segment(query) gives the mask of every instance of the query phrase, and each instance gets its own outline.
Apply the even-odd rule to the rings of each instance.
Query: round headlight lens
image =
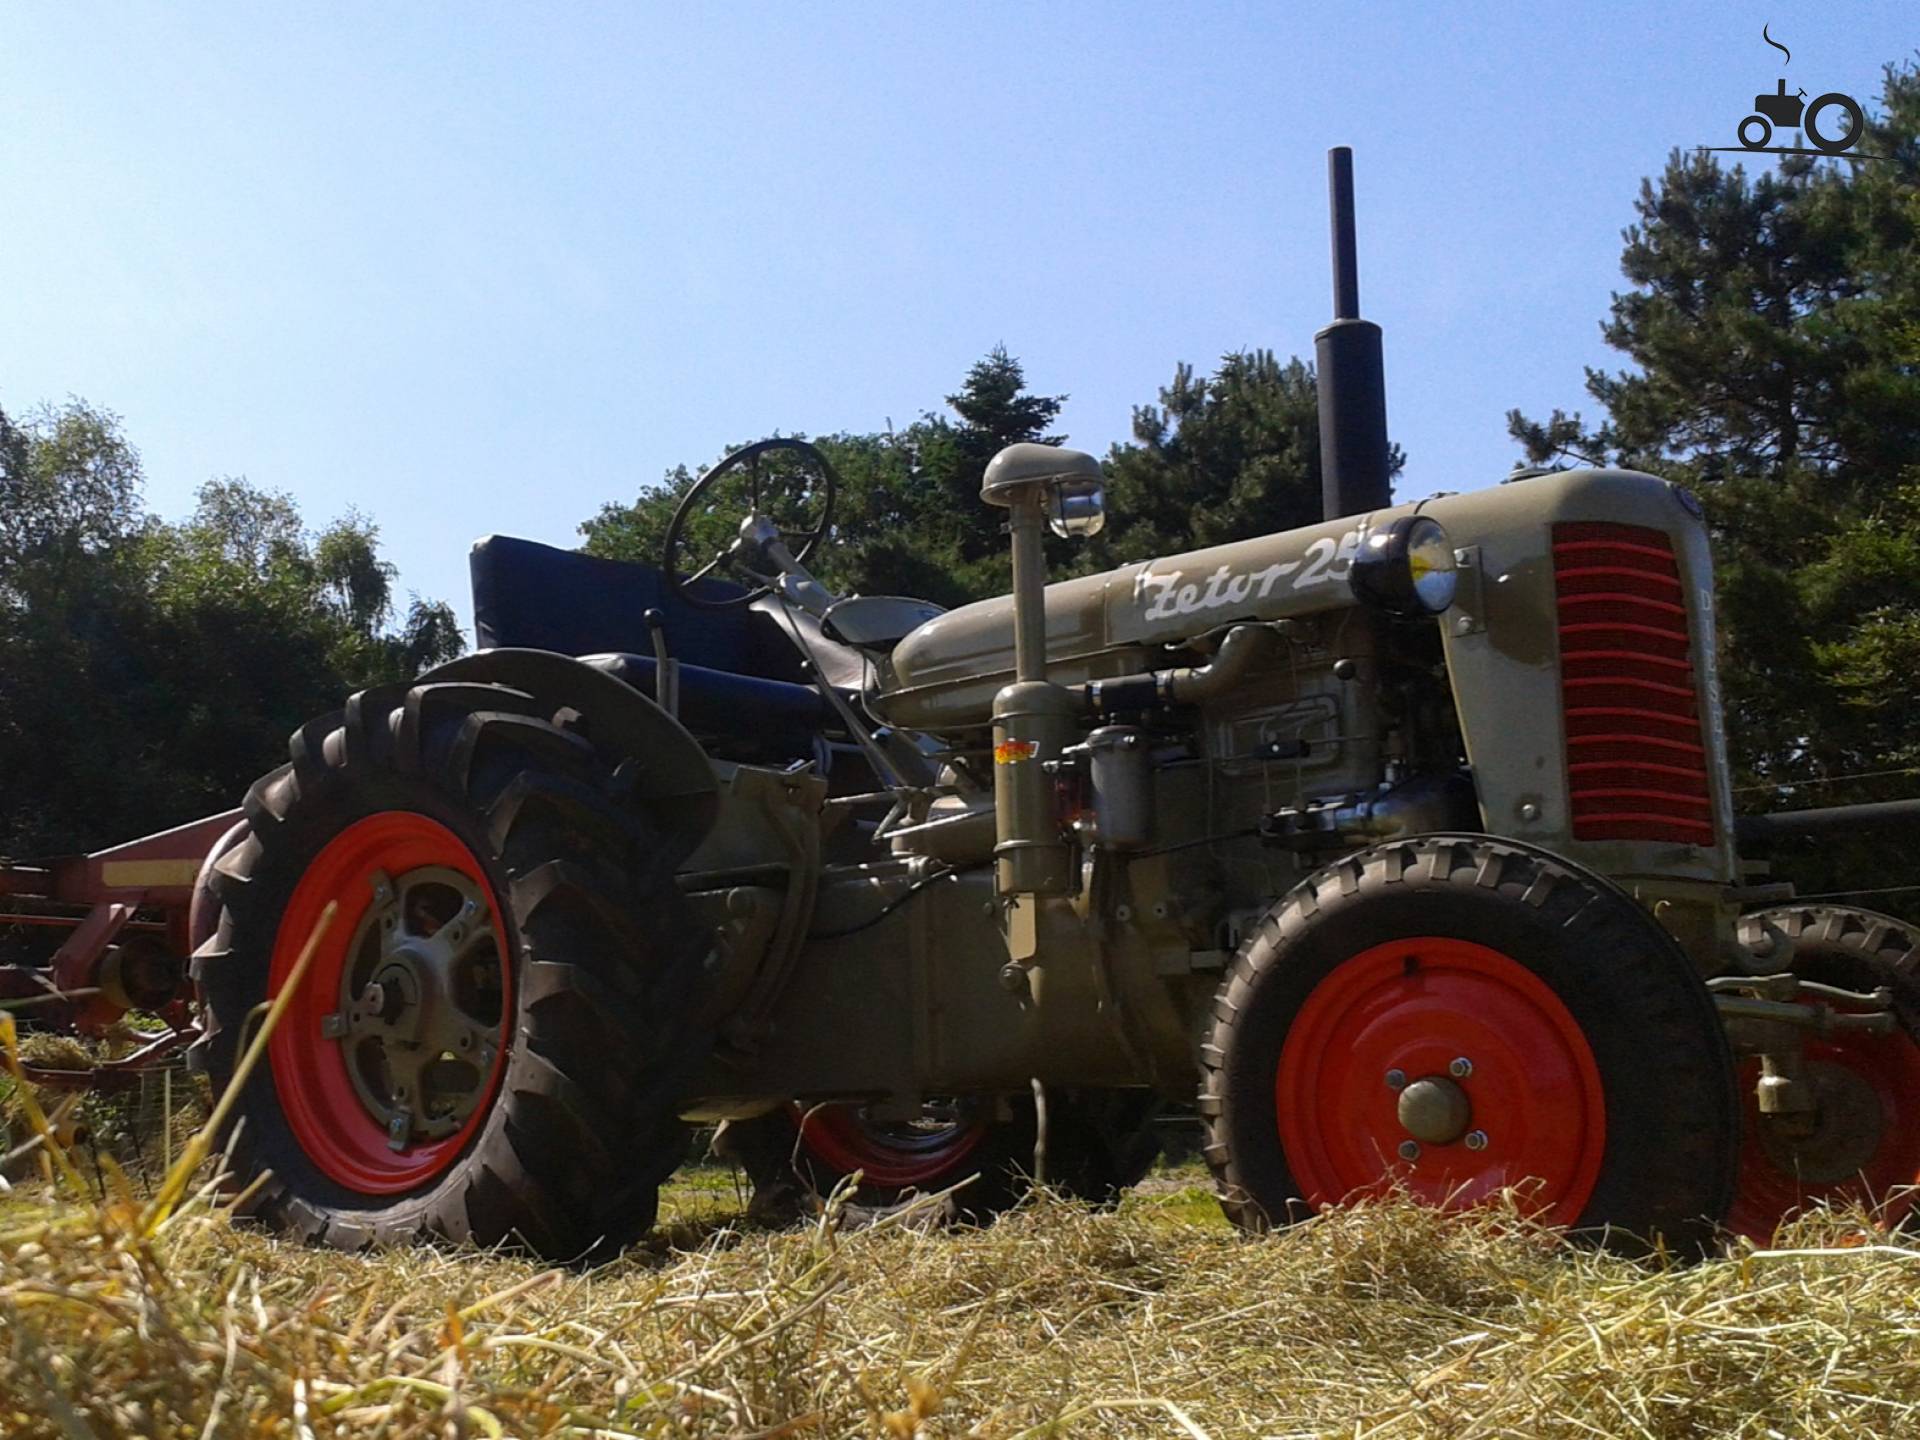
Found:
[[[1074,478],[1056,482],[1051,488],[1049,511],[1049,525],[1054,534],[1062,538],[1088,538],[1098,534],[1104,526],[1104,486],[1099,478]]]
[[[1349,584],[1358,600],[1393,613],[1407,615],[1438,615],[1453,603],[1457,586],[1456,561],[1449,537],[1438,521],[1426,516],[1402,516],[1364,535],[1349,572]]]
[[[1438,614],[1453,604],[1458,580],[1454,552],[1445,530],[1438,522],[1426,517],[1417,517],[1410,528],[1407,544],[1407,561],[1413,592],[1421,607],[1429,613]]]

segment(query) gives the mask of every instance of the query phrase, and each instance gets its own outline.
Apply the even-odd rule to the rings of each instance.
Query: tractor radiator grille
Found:
[[[1659,530],[1611,523],[1584,522],[1555,525],[1553,541],[1572,830],[1575,839],[1714,843],[1713,810],[1689,634],[1686,596],[1670,540]]]

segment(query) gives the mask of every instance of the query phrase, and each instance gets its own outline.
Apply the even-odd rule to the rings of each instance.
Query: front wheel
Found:
[[[1625,893],[1542,852],[1485,837],[1436,835],[1360,852],[1310,877],[1269,913],[1246,940],[1217,996],[1203,1054],[1207,1153],[1231,1219],[1253,1230],[1397,1187],[1439,1207],[1469,1206],[1510,1189],[1528,1211],[1550,1224],[1610,1233],[1618,1242],[1704,1243],[1727,1210],[1734,1174],[1739,1125],[1730,1052],[1709,994],[1675,943]]]
[[[689,1026],[709,945],[673,885],[674,852],[624,797],[616,766],[573,723],[523,692],[496,685],[422,683],[364,692],[294,736],[291,762],[257,782],[245,799],[246,833],[212,862],[206,881],[218,923],[192,961],[206,1025],[195,1056],[221,1089],[230,1083],[265,1002],[282,992],[327,905],[339,908],[235,1109],[230,1178],[262,1220],[314,1241],[347,1248],[423,1237],[519,1244],[557,1261],[608,1253],[652,1224],[657,1186],[684,1152],[676,1111],[680,1085],[700,1046]]]
[[[1780,1223],[1810,1205],[1863,1206],[1885,1225],[1911,1224],[1920,1208],[1920,931],[1893,917],[1847,906],[1793,904],[1742,917],[1740,939],[1758,952],[1777,933],[1789,944],[1786,966],[1797,978],[1860,993],[1884,987],[1892,992],[1897,1029],[1883,1036],[1847,1031],[1807,1039],[1803,1061],[1818,1109],[1797,1127],[1761,1114],[1756,1097],[1759,1061],[1744,1066],[1745,1132],[1738,1192],[1728,1226],[1762,1244],[1771,1242]]]

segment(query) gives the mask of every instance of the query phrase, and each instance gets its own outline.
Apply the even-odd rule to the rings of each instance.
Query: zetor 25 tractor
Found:
[[[1007,511],[1014,594],[945,612],[915,599],[831,595],[806,564],[832,537],[833,472],[810,445],[774,439],[732,454],[691,490],[670,525],[663,573],[497,539],[475,551],[479,651],[409,683],[366,689],[292,736],[289,762],[257,782],[200,880],[216,919],[191,961],[205,1022],[195,1053],[223,1085],[330,901],[339,909],[239,1100],[229,1163],[258,1215],[299,1235],[343,1247],[426,1236],[521,1244],[555,1259],[609,1252],[653,1222],[657,1187],[686,1155],[685,1121],[720,1121],[761,1186],[860,1179],[878,1199],[960,1183],[954,1205],[980,1216],[1015,1197],[1025,1176],[1099,1199],[1140,1175],[1156,1100],[1195,1106],[1226,1212],[1250,1229],[1398,1184],[1437,1203],[1469,1204],[1510,1187],[1549,1223],[1688,1246],[1834,1195],[1900,1208],[1920,1168],[1914,936],[1896,921],[1750,884],[1737,849],[1717,688],[1708,537],[1693,497],[1655,476],[1602,469],[1530,475],[1479,491],[1391,505],[1378,328],[1357,317],[1348,154],[1334,152],[1337,320],[1318,337],[1325,522],[1046,585],[1042,534],[1087,535],[1101,524],[1101,470],[1086,454],[1022,443],[993,459],[982,499]]]

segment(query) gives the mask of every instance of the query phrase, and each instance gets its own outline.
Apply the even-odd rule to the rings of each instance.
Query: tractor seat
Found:
[[[858,693],[868,664],[858,651],[824,634],[812,616],[785,616],[771,600],[719,610],[691,606],[672,592],[663,575],[652,567],[596,557],[510,537],[492,536],[475,543],[471,558],[476,638],[480,649],[513,646],[548,650],[578,657],[654,697],[656,664],[645,616],[650,609],[661,612],[669,655],[680,662],[680,718],[696,735],[725,737],[730,758],[803,758],[813,755],[819,731],[840,729],[839,717],[811,682],[788,628],[795,624],[827,682],[844,693]],[[710,579],[699,583],[700,593],[720,599],[743,593],[740,588]]]
[[[808,755],[814,736],[824,729],[840,729],[840,720],[830,704],[815,687],[680,663],[679,720],[695,733],[746,739],[769,755]],[[585,663],[610,674],[649,696],[657,699],[657,662],[652,655],[633,653],[608,653],[578,657]]]

